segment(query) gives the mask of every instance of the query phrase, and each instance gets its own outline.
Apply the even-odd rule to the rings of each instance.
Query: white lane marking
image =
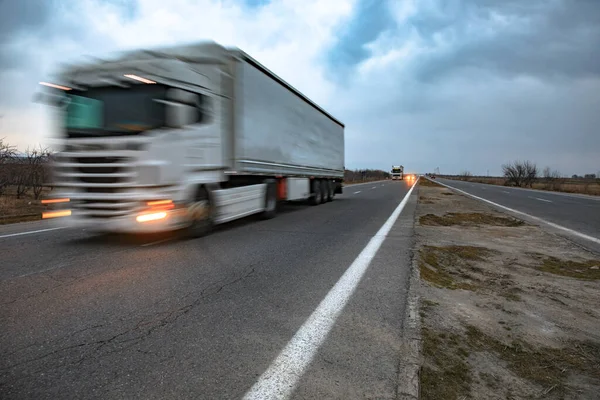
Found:
[[[362,191],[358,191],[354,192],[354,194],[362,193],[360,192]]]
[[[154,245],[159,244],[172,240],[172,238],[165,238],[167,239],[158,240],[153,242],[142,244],[141,247],[145,247]]]
[[[553,202],[549,200],[536,197],[527,196],[530,198],[535,199],[540,201],[552,203]]]
[[[54,228],[50,228],[33,231],[30,231],[17,233],[2,235],[1,234],[0,239],[5,238],[19,236],[39,233],[63,229],[66,227],[56,227]]]
[[[507,207],[483,198],[476,196],[464,191],[440,182],[437,182],[442,185],[476,199],[480,200],[497,207],[507,210],[507,211],[522,215],[534,220],[538,221],[547,225],[564,231],[570,234],[590,241],[595,243],[600,244],[600,239],[590,236],[554,223],[550,222],[538,217]]]
[[[505,191],[503,190],[504,193],[510,194],[510,192],[509,191]]]
[[[374,186],[370,189],[376,189],[376,186]]]
[[[350,184],[342,186],[345,188],[348,188],[365,185],[368,184],[372,184],[386,181],[384,180],[381,180],[377,181],[371,181],[354,184]]]
[[[372,260],[405,206],[415,186],[416,181],[391,215],[321,302],[317,308],[304,323],[269,367],[261,376],[251,389],[244,395],[243,400],[266,399],[287,399],[292,395],[293,391],[330,331],[367,270]]]
[[[16,277],[10,279],[18,279],[34,275],[40,274],[58,269],[62,268],[65,265],[59,265],[38,271],[35,271],[28,273],[16,276]]]

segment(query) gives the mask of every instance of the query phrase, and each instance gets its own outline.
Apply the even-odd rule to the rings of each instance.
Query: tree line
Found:
[[[534,162],[526,160],[527,161],[515,161],[508,163],[502,165],[502,172],[505,179],[505,184],[509,186],[524,187],[532,187],[535,182],[544,183],[550,188],[554,186],[558,186],[562,183],[564,183],[567,178],[562,175],[558,170],[554,170],[547,166],[541,170]],[[600,179],[599,175],[591,173],[582,176],[574,175],[570,179],[589,180],[595,180]],[[468,171],[462,171],[459,176],[463,180],[471,180],[475,177]]]
[[[344,182],[358,182],[365,181],[382,180],[387,179],[391,176],[389,173],[381,170],[373,169],[357,169],[353,170],[345,169],[344,176]]]

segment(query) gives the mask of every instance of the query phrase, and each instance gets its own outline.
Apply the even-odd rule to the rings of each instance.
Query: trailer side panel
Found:
[[[326,177],[343,177],[344,161],[344,127],[340,124],[254,65],[243,60],[237,62],[235,98],[234,102],[236,110],[235,155],[237,172]]]

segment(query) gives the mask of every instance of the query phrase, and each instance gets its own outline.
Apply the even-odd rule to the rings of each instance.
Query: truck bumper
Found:
[[[186,218],[185,210],[180,210],[165,211],[167,215],[163,218],[155,220],[143,222],[137,222],[138,213],[124,216],[108,218],[98,218],[90,219],[89,217],[80,215],[75,211],[69,216],[53,219],[51,223],[55,226],[83,229],[90,232],[101,233],[149,234],[173,231],[184,228],[189,225],[189,219]]]

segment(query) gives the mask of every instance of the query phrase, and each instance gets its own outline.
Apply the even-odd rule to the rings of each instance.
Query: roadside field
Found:
[[[600,258],[558,236],[547,233],[539,227],[495,211],[482,203],[458,194],[433,183],[420,180],[415,230],[417,239],[416,255],[421,277],[420,294],[421,335],[422,339],[421,395],[423,399],[460,399],[464,398],[513,399],[537,398],[554,399],[596,398],[600,390]]]

